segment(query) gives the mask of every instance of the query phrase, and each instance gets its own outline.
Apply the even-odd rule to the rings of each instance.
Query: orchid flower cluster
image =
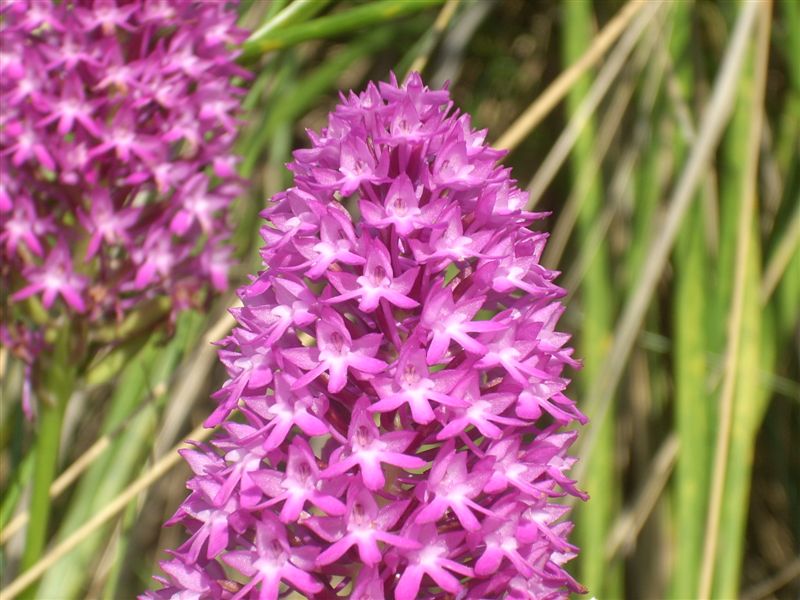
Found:
[[[231,81],[248,75],[233,62],[244,33],[235,27],[236,14],[226,2],[112,0],[17,0],[0,4],[0,102],[3,108],[0,123],[0,288],[4,289],[2,340],[30,364],[41,342],[29,314],[19,308],[28,297],[40,298],[39,310],[82,316],[92,322],[111,319],[118,322],[145,301],[162,296],[171,297],[173,312],[200,302],[205,289],[225,289],[232,252],[223,242],[230,232],[226,217],[228,206],[241,189],[231,148],[237,129],[241,90]]]
[[[547,236],[527,227],[543,215],[524,210],[527,198],[497,161],[504,154],[485,145],[485,131],[473,131],[469,116],[455,110],[446,90],[431,90],[413,73],[402,86],[394,79],[342,97],[321,133],[311,135],[312,147],[294,153],[295,186],[277,195],[265,213],[263,271],[238,292],[244,306],[232,310],[238,325],[222,343],[221,356],[230,378],[216,394],[218,406],[205,424],[222,428],[216,440],[183,452],[195,475],[188,483],[190,494],[168,524],[182,524],[190,537],[163,564],[162,588],[146,598],[276,598],[291,588],[307,597],[412,600],[416,598],[559,598],[582,588],[563,567],[578,551],[566,539],[572,527],[558,498],[567,494],[586,499],[566,473],[575,461],[566,454],[577,433],[564,427],[586,420],[565,393],[564,366],[577,367],[566,334],[556,331],[563,291],[539,261]]]

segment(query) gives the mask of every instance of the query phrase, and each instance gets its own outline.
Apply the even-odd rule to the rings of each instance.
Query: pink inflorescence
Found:
[[[162,589],[146,597],[171,599],[181,592],[216,598],[277,598],[287,586],[309,597],[413,600],[417,598],[558,598],[582,589],[563,568],[577,551],[566,539],[573,525],[563,519],[569,508],[553,500],[566,494],[586,498],[565,474],[575,461],[566,454],[577,433],[560,428],[586,419],[565,395],[564,365],[575,366],[567,335],[556,331],[563,291],[552,282],[557,274],[538,264],[547,235],[526,228],[541,215],[525,211],[526,196],[497,162],[503,153],[484,144],[485,132],[472,130],[469,116],[454,110],[447,90],[429,90],[415,73],[401,86],[395,79],[343,97],[321,134],[310,134],[313,147],[294,153],[295,187],[277,195],[264,214],[264,270],[239,292],[244,307],[232,310],[238,323],[220,353],[230,378],[216,395],[219,405],[206,424],[223,428],[214,442],[183,453],[195,474],[188,484],[191,493],[169,523],[185,525],[190,537],[163,564]]]
[[[235,27],[236,13],[227,2],[78,0],[67,2],[48,0],[17,0],[0,4],[0,219],[0,286],[3,290],[3,343],[15,347],[22,358],[37,351],[26,339],[30,325],[18,307],[28,297],[38,297],[44,309],[82,315],[91,321],[118,320],[150,297],[169,295],[176,310],[194,302],[205,288],[225,289],[231,251],[222,243],[230,232],[226,217],[228,206],[240,188],[232,152],[242,91],[231,78],[247,75],[233,62],[244,33]]]

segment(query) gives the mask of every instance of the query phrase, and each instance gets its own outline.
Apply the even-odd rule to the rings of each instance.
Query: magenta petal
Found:
[[[432,501],[416,514],[415,518],[415,522],[420,524],[434,522],[438,520],[444,513],[447,506],[445,502],[437,498]]]
[[[450,339],[450,337],[443,333],[438,332],[434,332],[433,337],[429,346],[427,354],[427,363],[430,365],[438,363],[448,350]]]
[[[10,296],[13,301],[18,301],[23,300],[39,292],[42,288],[41,284],[37,283],[33,283],[24,287]]]
[[[345,386],[347,382],[347,367],[344,363],[330,364],[329,373],[329,378],[327,388],[329,392],[334,393],[340,392]]]
[[[305,433],[310,436],[321,435],[328,433],[328,426],[320,419],[306,412],[299,412],[294,415],[294,421],[301,429]]]
[[[395,598],[398,600],[416,600],[424,573],[421,566],[416,565],[408,565],[400,578],[395,589]]]
[[[499,547],[494,546],[488,547],[475,564],[475,573],[480,576],[488,576],[497,571],[503,559],[503,554]]]
[[[461,586],[458,580],[452,575],[443,569],[439,568],[433,568],[435,569],[430,569],[429,574],[440,587],[451,594],[456,594],[461,591]]]
[[[282,573],[285,579],[300,591],[309,594],[317,594],[323,590],[323,585],[309,574],[289,563],[283,566]]]
[[[365,356],[359,356],[353,360],[352,363],[353,367],[361,371],[372,374],[382,373],[387,367],[387,363],[381,360]]]
[[[463,504],[456,502],[451,505],[451,508],[464,528],[469,531],[475,531],[479,530],[481,526],[480,523],[472,512]]]
[[[228,526],[226,522],[222,521],[214,521],[211,526],[207,551],[208,558],[214,558],[224,550],[228,543]]]
[[[301,389],[305,387],[310,383],[316,379],[325,369],[325,364],[319,364],[313,369],[297,379],[292,383],[291,388],[292,390],[296,390]]]
[[[306,496],[300,496],[292,494],[288,494],[280,513],[280,520],[285,523],[296,521],[300,515],[303,509],[306,500]]]
[[[317,556],[316,561],[318,565],[326,565],[335,561],[340,557],[353,545],[354,541],[350,536],[346,536],[331,545],[325,550]]]
[[[399,307],[406,309],[411,309],[419,306],[419,302],[408,297],[399,292],[389,289],[384,292],[383,295],[389,302]]]
[[[253,565],[253,559],[251,553],[242,551],[231,551],[222,556],[222,560],[239,571],[248,576],[252,576],[255,572]]]
[[[411,456],[398,453],[386,453],[384,460],[389,463],[406,469],[418,469],[427,466],[427,461],[415,456]]]
[[[362,478],[367,489],[373,490],[377,490],[383,487],[385,483],[385,478],[380,463],[376,461],[369,461],[360,463],[360,469]]]
[[[320,476],[327,479],[341,475],[345,473],[357,463],[354,457],[350,457],[341,461],[332,463],[326,469],[320,473]]]
[[[42,296],[44,308],[50,309],[54,303],[57,297],[57,290],[53,288],[45,288]]]
[[[86,311],[86,306],[80,294],[71,288],[66,287],[61,289],[61,293],[68,305],[76,311],[82,313]]]
[[[389,533],[380,532],[375,535],[378,539],[394,546],[408,550],[413,550],[421,548],[421,544],[417,541],[401,536]]]
[[[369,566],[373,566],[381,562],[382,554],[375,541],[371,538],[359,539],[358,544],[359,556],[364,563]]]
[[[312,349],[306,348],[287,348],[280,350],[281,354],[298,367],[305,370],[312,370],[318,367],[319,364],[316,358],[316,354]],[[303,387],[302,385],[297,387]]]
[[[331,496],[320,494],[316,494],[312,499],[312,503],[329,515],[334,516],[340,516],[346,513],[346,507],[342,502]]]

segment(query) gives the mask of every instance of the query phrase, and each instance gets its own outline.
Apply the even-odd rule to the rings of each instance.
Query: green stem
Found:
[[[42,367],[42,385],[39,392],[39,427],[35,458],[31,499],[29,512],[30,516],[21,566],[23,572],[34,565],[40,558],[46,542],[51,505],[49,490],[54,479],[58,461],[58,457],[64,413],[75,384],[76,370],[70,351],[70,341],[69,328],[65,327],[59,331],[50,360]]]

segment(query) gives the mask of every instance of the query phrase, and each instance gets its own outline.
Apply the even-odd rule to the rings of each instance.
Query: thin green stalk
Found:
[[[71,351],[70,327],[63,327],[59,332],[50,359],[42,367],[42,385],[38,393],[39,405],[38,426],[31,499],[29,511],[31,516],[26,533],[26,540],[21,563],[21,571],[26,570],[39,560],[46,543],[51,507],[49,491],[57,469],[59,449],[64,413],[75,384],[76,376],[76,368]]]
[[[134,528],[139,510],[139,502],[137,498],[131,502],[125,511],[123,516],[119,534],[113,542],[114,546],[111,550],[114,554],[114,559],[111,564],[111,568],[106,576],[106,580],[103,585],[102,598],[106,600],[114,600],[121,597],[119,586],[125,564],[126,555],[130,546],[132,535],[135,533]]]
[[[251,128],[246,136],[240,136],[240,140],[237,145],[239,153],[244,157],[239,173],[245,178],[251,177],[264,149],[268,144],[270,133],[266,126],[274,110],[274,106],[270,106],[270,110],[264,112],[261,122]],[[285,90],[297,70],[297,62],[293,53],[281,54],[280,59],[271,64],[269,68],[274,70],[274,76],[271,84],[273,90]],[[273,101],[274,97],[270,95],[264,102],[270,105]]]
[[[706,375],[708,371],[706,337],[707,310],[705,288],[708,276],[705,251],[703,198],[697,198],[690,208],[676,241],[674,257],[675,279],[673,307],[674,339],[673,361],[675,385],[675,418],[680,448],[675,474],[675,543],[677,549],[670,596],[678,599],[691,597],[697,588],[702,550],[708,491],[704,484],[708,479],[710,467],[710,429],[712,405],[707,390]],[[675,21],[670,48],[682,98],[688,99],[694,84],[690,35],[692,30],[690,4],[677,3],[673,11]],[[677,135],[675,154],[677,163],[685,161],[688,146]]]
[[[793,0],[780,0],[778,7],[780,18],[784,24],[783,30],[787,44],[778,46],[778,49],[785,53],[789,67],[788,72],[793,87],[796,91],[800,91],[800,4]]]
[[[283,27],[300,23],[312,17],[317,14],[329,4],[331,0],[296,0],[276,14],[268,14],[268,19],[261,27],[252,33],[244,44],[257,44],[261,40],[268,38],[270,34]]]
[[[722,199],[724,216],[725,245],[734,247],[723,254],[732,262],[722,272],[732,273],[730,310],[719,314],[726,314],[725,371],[719,398],[719,412],[700,575],[697,598],[737,596],[744,540],[744,531],[750,487],[750,476],[755,436],[766,408],[767,395],[759,392],[759,363],[767,352],[761,344],[760,265],[760,250],[755,226],[758,166],[768,57],[771,4],[758,4],[759,29],[738,88],[738,101],[725,149],[726,163],[723,175],[732,181]]]
[[[3,491],[2,498],[2,504],[0,504],[0,529],[6,526],[13,515],[21,496],[24,485],[30,480],[35,460],[34,458],[36,451],[34,447],[25,455],[20,463],[14,470],[15,475],[13,481],[8,488]]]
[[[84,474],[72,496],[58,532],[57,540],[64,539],[115,498],[136,475],[152,446],[152,441],[166,396],[140,409],[143,400],[157,388],[166,385],[182,357],[194,346],[202,330],[202,316],[191,312],[180,315],[174,338],[165,346],[160,346],[156,335],[121,371],[102,426],[103,433],[109,433],[130,418],[128,425],[116,438],[112,446]],[[39,589],[41,598],[78,598],[85,592],[84,588],[92,572],[92,565],[98,551],[107,540],[108,528],[97,531],[50,568],[43,576]]]
[[[591,508],[576,513],[576,541],[582,549],[579,566],[579,580],[597,597],[618,597],[622,589],[619,568],[610,569],[604,558],[605,541],[610,531],[619,501],[615,480],[614,457],[615,436],[613,419],[609,419],[601,428],[596,448],[588,461],[587,476],[581,483],[592,498]],[[585,364],[580,380],[586,390],[593,385],[606,352],[613,316],[613,298],[610,281],[610,266],[607,246],[603,245],[597,251],[587,271],[581,291],[584,318],[580,335],[579,350]],[[594,34],[593,17],[590,4],[585,2],[568,2],[563,4],[564,24],[563,62],[565,66],[573,64],[585,51]],[[602,209],[602,183],[597,173],[588,187],[578,217],[578,237],[580,243],[589,235]],[[595,123],[589,118],[583,131],[576,140],[571,165],[574,174],[585,172],[584,164],[591,160],[595,145]],[[590,89],[590,79],[585,75],[573,87],[567,99],[568,115],[576,112]]]
[[[772,314],[761,307],[758,289],[760,274],[760,255],[755,225],[749,229],[751,238],[744,278],[744,294],[740,334],[742,342],[739,349],[734,387],[732,424],[719,521],[722,525],[719,532],[711,598],[738,598],[742,563],[744,555],[747,522],[756,439],[767,408],[770,395],[769,389],[761,384],[760,371],[774,368],[776,346]]]
[[[412,72],[423,72],[434,50],[439,43],[443,34],[450,24],[458,9],[461,0],[447,0],[430,29],[420,36],[395,67],[395,72],[404,75],[400,78],[404,79]]]
[[[289,1],[290,0],[272,0],[269,5],[266,12],[266,18],[269,19],[275,16],[285,8]]]

